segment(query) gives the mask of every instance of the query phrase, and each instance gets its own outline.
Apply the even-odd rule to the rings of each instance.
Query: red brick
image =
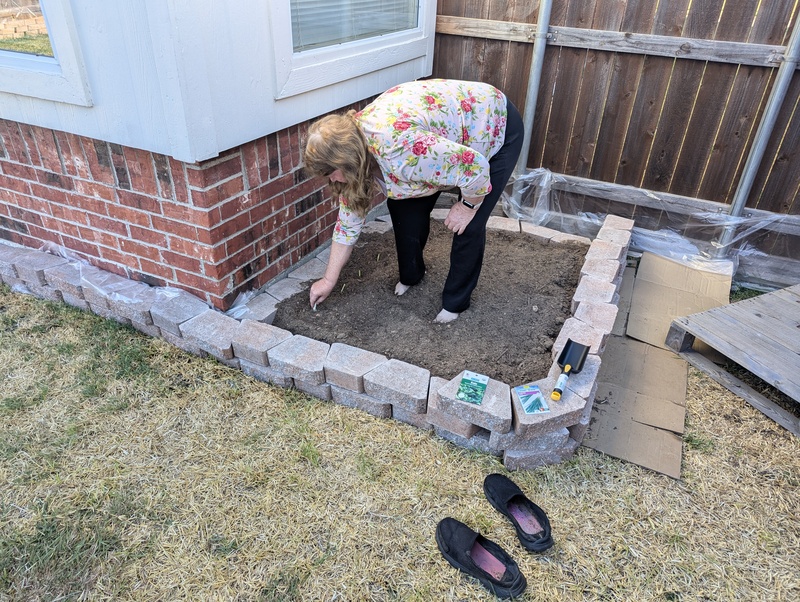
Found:
[[[71,176],[76,176],[87,180],[90,176],[87,163],[80,140],[77,136],[59,131],[54,131],[55,137],[64,166],[64,173]]]
[[[12,204],[8,209],[9,216],[15,220],[40,226],[42,225],[42,216],[38,213]]]
[[[100,254],[101,258],[119,265],[122,266],[128,266],[131,262],[131,257],[114,248],[107,247],[100,247]],[[127,276],[122,269],[122,275]]]
[[[156,246],[163,249],[167,248],[167,238],[165,234],[153,230],[149,228],[144,228],[133,225],[129,225],[128,228],[130,232],[130,238],[147,244]]]
[[[111,248],[118,248],[119,245],[117,237],[107,232],[94,228],[80,227],[79,229],[82,239],[84,240],[93,242],[99,245]]]
[[[50,214],[55,218],[60,220],[82,225],[89,225],[89,218],[87,213],[81,210],[76,209],[72,206],[50,202]]]
[[[30,164],[30,158],[28,157],[27,150],[17,123],[0,119],[0,133],[10,161],[25,164]]]
[[[145,258],[154,262],[158,262],[161,260],[160,251],[158,247],[147,245],[137,241],[125,238],[121,238],[119,241],[120,248],[124,253],[141,258]]]
[[[214,210],[210,211],[196,208],[188,205],[180,204],[164,200],[161,204],[161,211],[165,217],[176,220],[195,224],[201,227],[207,228],[211,226],[212,222],[210,215]]]
[[[266,145],[268,152],[266,158],[269,176],[268,180],[278,177],[280,174],[280,160],[277,134],[273,133],[266,137]]]
[[[139,192],[155,197],[159,196],[159,191],[151,155],[148,151],[138,149],[129,147],[124,147],[123,153],[127,167],[132,189]]]
[[[160,261],[153,261],[140,257],[139,260],[139,265],[142,272],[161,278],[165,279],[173,283],[177,281],[176,280],[174,269]]]
[[[100,199],[111,202],[116,202],[115,188],[106,184],[86,180],[76,179],[74,181],[74,191],[83,195]]]
[[[80,234],[78,226],[69,222],[56,219],[51,217],[44,216],[42,217],[43,227],[54,232],[61,233],[74,238],[79,238]]]
[[[99,257],[99,248],[94,244],[82,238],[72,238],[62,233],[61,236],[63,246],[75,251],[83,254],[89,257]]]
[[[15,207],[32,211],[44,214],[49,214],[49,203],[47,200],[28,195],[16,194],[9,208],[9,213],[13,212],[13,208]]]
[[[190,199],[186,174],[185,171],[185,164],[170,157],[168,159],[170,166],[170,170],[172,179],[174,194],[173,198],[178,202],[183,203],[188,203]]]
[[[195,167],[187,166],[187,180],[190,186],[197,188],[207,188],[213,186],[238,174],[242,174],[242,157],[237,151],[235,154],[218,162],[212,163],[207,166]]]
[[[112,205],[110,208],[110,217],[127,223],[131,225],[135,225],[145,227],[151,227],[151,218],[150,214],[126,207]]]
[[[207,208],[215,205],[223,201],[231,198],[244,192],[244,178],[240,175],[205,190],[201,190],[191,189],[191,194],[192,204],[197,207]]]
[[[42,184],[48,186],[53,186],[67,190],[73,190],[74,186],[72,178],[68,176],[45,170],[35,170],[35,174],[38,181]]]
[[[188,224],[154,215],[151,219],[154,228],[159,231],[190,240],[197,240],[211,245],[211,237],[207,230],[201,229],[191,224]]]
[[[62,190],[44,186],[36,183],[30,183],[31,194],[34,196],[46,199],[61,204],[68,204],[68,197],[66,192]]]
[[[187,272],[175,268],[176,281],[192,289],[197,290],[204,291],[210,295],[220,297],[225,294],[226,283],[220,281],[207,278],[195,273]]]
[[[243,231],[250,226],[250,221],[248,213],[241,213],[229,220],[210,230],[210,234],[214,242],[223,240],[235,234]]]
[[[301,165],[302,149],[302,143],[306,135],[306,127],[302,125],[298,125],[291,128],[292,134],[292,163],[294,167],[298,167]]]
[[[84,149],[88,162],[91,178],[96,181],[105,183],[113,186],[116,182],[114,172],[109,146],[106,142],[87,139]]]
[[[168,248],[173,251],[180,254],[196,258],[202,261],[215,263],[216,259],[214,248],[204,244],[200,244],[196,241],[189,241],[181,238],[170,236],[168,239]]]
[[[109,143],[111,161],[118,187],[128,190],[131,189],[130,175],[129,175],[124,155],[124,149],[121,145],[114,143]]]
[[[159,197],[171,200],[174,196],[174,189],[172,181],[172,177],[168,158],[164,155],[156,153],[152,153],[152,157],[156,176],[156,180],[159,190]]]
[[[156,214],[160,214],[161,210],[159,201],[149,196],[125,190],[118,190],[119,204]]]
[[[215,218],[219,224],[220,223],[238,215],[249,211],[250,199],[249,195],[245,194],[226,201],[214,210],[216,213]],[[248,216],[248,223],[249,221],[249,214]]]
[[[164,261],[169,265],[177,269],[188,272],[201,273],[201,263],[198,259],[175,253],[165,250],[163,250],[161,254]]]
[[[124,237],[128,236],[128,225],[117,220],[94,214],[88,214],[89,221],[90,225],[101,230]]]
[[[10,190],[26,195],[31,195],[29,184],[25,181],[11,176],[2,175],[0,178],[0,188],[4,188]]]
[[[292,160],[292,143],[289,131],[285,129],[277,132],[278,142],[278,148],[280,164],[280,173],[287,173],[291,171],[293,167]]]
[[[63,169],[56,142],[53,130],[35,126],[31,126],[31,130],[34,137],[41,156],[42,166],[47,170],[59,174],[63,174]]]
[[[30,164],[36,167],[41,167],[42,163],[41,156],[37,147],[35,138],[31,126],[24,124],[19,124],[19,128],[21,133],[23,142],[27,150],[27,154],[30,159]]]
[[[254,141],[241,146],[242,158],[247,178],[247,185],[251,190],[262,184],[261,173],[257,145],[259,141]]]
[[[36,170],[28,165],[24,165],[8,162],[3,162],[2,167],[3,173],[15,178],[31,181],[37,181]]]
[[[104,216],[108,214],[108,208],[109,204],[104,200],[71,193],[68,196],[68,202],[71,206],[85,210],[89,212]]]

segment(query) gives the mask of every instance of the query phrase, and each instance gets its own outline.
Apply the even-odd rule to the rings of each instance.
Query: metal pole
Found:
[[[736,190],[729,214],[735,217],[741,216],[752,188],[758,170],[762,161],[777,118],[800,58],[800,19],[795,25],[778,70],[775,83],[769,97],[765,111],[755,136],[754,142],[743,170],[742,176]],[[727,225],[720,238],[717,256],[722,257],[726,256],[734,234],[734,229],[733,225]]]
[[[525,106],[523,111],[524,137],[522,149],[515,170],[515,176],[522,175],[527,167],[527,159],[529,153],[539,87],[547,42],[552,4],[552,0],[541,0],[538,13],[531,66],[529,71],[528,84]],[[514,185],[514,196],[518,195],[518,187]]]

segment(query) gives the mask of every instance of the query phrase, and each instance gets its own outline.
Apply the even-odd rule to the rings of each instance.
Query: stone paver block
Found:
[[[63,301],[67,304],[73,307],[80,309],[84,311],[90,311],[89,305],[82,297],[74,296],[67,292],[62,292]]]
[[[28,253],[18,255],[14,263],[14,267],[16,271],[17,277],[29,284],[39,286],[47,286],[47,282],[45,278],[44,271],[49,268],[69,263],[69,260],[49,253],[38,251],[31,251]]]
[[[570,434],[570,438],[574,440],[580,444],[585,437],[591,422],[591,416],[593,405],[588,403],[579,421],[574,425],[567,427]]]
[[[213,357],[223,360],[230,360],[234,358],[232,347],[232,339],[239,327],[238,321],[212,309],[208,310],[182,323],[179,328],[183,337],[188,338]]]
[[[85,299],[93,309],[104,307],[109,309],[109,299],[115,289],[124,288],[130,281],[126,278],[113,273],[98,269],[91,266],[82,269],[82,289]]]
[[[31,294],[32,294],[38,298],[59,303],[63,302],[63,297],[61,291],[53,287],[45,285],[44,286],[27,282],[27,286]]]
[[[526,451],[530,452],[543,453],[553,449],[558,449],[564,446],[567,442],[569,438],[569,432],[567,428],[563,427],[553,431],[529,438],[517,438],[506,447],[504,451]]]
[[[130,326],[131,324],[131,320],[118,315],[110,309],[107,305],[88,303],[90,310],[97,315],[106,319],[118,322],[118,323]]]
[[[273,297],[279,302],[284,300],[304,290],[304,285],[297,279],[285,278],[272,284],[264,291]]]
[[[108,305],[110,310],[118,315],[143,324],[153,324],[152,317],[150,311],[153,303],[157,300],[158,296],[155,289],[143,283],[128,280],[123,284],[113,286],[108,297]]]
[[[81,264],[77,262],[69,262],[43,270],[45,279],[50,286],[59,290],[64,294],[68,294],[72,297],[77,297],[83,300],[83,294],[81,282]]]
[[[583,246],[588,246],[592,243],[589,238],[577,235],[561,232],[557,232],[550,240],[551,243],[568,244]]]
[[[573,317],[566,320],[552,348],[552,355],[555,360],[563,349],[568,338],[583,345],[589,345],[589,354],[598,354],[603,351],[609,332],[604,332],[593,327]]]
[[[393,227],[392,223],[380,220],[374,220],[368,222],[364,225],[363,232],[385,233],[391,231]]]
[[[579,444],[570,438],[562,448],[548,450],[543,452],[539,452],[522,450],[509,450],[504,453],[503,458],[503,462],[506,469],[511,471],[522,470],[532,470],[538,467],[562,462],[567,459],[573,456]]]
[[[589,301],[585,301],[580,303],[574,315],[575,318],[585,323],[602,332],[611,333],[615,324],[619,310],[618,306],[610,303],[596,303]]]
[[[304,282],[312,280],[318,280],[324,276],[327,265],[325,262],[317,258],[312,258],[312,259],[291,271],[288,275],[288,277]]]
[[[444,221],[447,217],[449,213],[449,209],[440,208],[434,209],[431,213],[431,218],[438,221]]]
[[[434,431],[436,435],[460,447],[478,451],[499,457],[504,452],[493,449],[489,442],[489,432],[481,428],[476,434],[469,438],[462,437],[434,425]]]
[[[521,231],[520,221],[518,219],[514,219],[497,216],[490,216],[487,222],[487,229],[492,229],[518,233]]]
[[[330,257],[331,250],[331,246],[329,245],[320,251],[315,257],[320,260],[327,265],[327,263]]]
[[[522,233],[527,234],[531,236],[538,241],[544,243],[549,243],[554,236],[559,233],[558,231],[548,228],[530,223],[530,222],[521,221],[521,229]]]
[[[209,355],[199,345],[187,338],[172,333],[161,328],[161,337],[168,343],[191,354],[201,357],[206,357]]]
[[[393,406],[392,413],[392,418],[420,429],[428,431],[433,429],[433,427],[428,420],[427,413],[420,413],[410,412],[399,406]]]
[[[464,439],[468,439],[475,435],[480,429],[478,426],[446,412],[441,409],[441,404],[438,390],[448,383],[446,380],[440,377],[433,376],[430,380],[427,414],[428,421],[431,425],[447,431]]]
[[[5,283],[6,278],[18,278],[14,265],[18,261],[22,261],[24,256],[35,252],[34,250],[23,247],[19,247],[0,242],[0,275]]]
[[[587,260],[591,259],[602,260],[602,259],[623,262],[625,248],[619,244],[607,241],[595,239],[591,244],[589,249],[586,254],[585,259]]]
[[[440,406],[442,410],[490,431],[495,431],[502,434],[510,431],[512,426],[512,414],[509,385],[493,379],[489,379],[482,403],[478,405],[459,400],[455,397],[464,373],[462,372],[438,390],[440,398]]]
[[[403,408],[411,412],[422,413],[427,412],[427,402],[430,376],[430,371],[395,359],[391,359],[364,375],[364,389],[366,393],[373,397]]]
[[[178,289],[169,289],[163,291],[151,305],[150,312],[153,323],[163,331],[167,331],[181,337],[180,325],[190,319],[208,310],[208,306],[197,297],[185,291]]]
[[[623,230],[612,228],[601,227],[597,235],[596,240],[601,240],[618,244],[627,249],[630,243],[631,237],[631,232],[627,230]]]
[[[632,230],[635,224],[634,220],[611,214],[608,214],[603,223],[602,227],[607,228],[611,228],[621,230]]]
[[[269,349],[267,353],[269,365],[274,368],[295,379],[301,380],[311,384],[321,385],[325,382],[324,371],[324,361],[330,348],[329,344],[300,335],[295,335],[290,338]]]
[[[243,373],[257,380],[270,383],[281,387],[288,388],[292,387],[294,383],[292,378],[273,368],[250,362],[244,359],[239,358],[240,368]]]
[[[618,260],[602,259],[586,259],[580,271],[581,276],[588,275],[603,280],[614,282],[620,276],[622,269],[622,264]]]
[[[548,383],[547,378],[533,383],[538,384],[550,407],[550,412],[537,414],[526,414],[523,409],[516,394],[512,394],[512,400],[514,416],[514,432],[518,440],[527,440],[568,427],[577,423],[580,419],[588,402],[567,388],[558,402],[549,398],[553,388]]]
[[[379,418],[391,418],[393,409],[391,404],[372,397],[368,395],[331,385],[331,390],[333,401],[338,404],[363,411]]]
[[[264,366],[269,366],[268,350],[292,337],[292,333],[284,329],[252,320],[243,319],[232,339],[232,343],[234,355],[240,359],[244,359],[252,363]]]
[[[318,384],[306,382],[298,379],[294,379],[294,387],[298,390],[311,396],[326,401],[330,401],[332,398],[331,387],[328,383]]]
[[[387,357],[382,355],[341,343],[333,343],[324,362],[325,380],[334,385],[360,393],[364,393],[364,375],[387,361]]]
[[[601,364],[601,356],[591,354],[586,357],[582,370],[578,373],[570,375],[567,381],[567,388],[584,399],[591,402],[593,399],[593,394],[596,389],[597,379]],[[545,388],[551,393],[561,372],[561,368],[554,361],[545,380]],[[547,405],[551,405],[549,401]]]
[[[144,334],[153,338],[161,338],[161,333],[160,328],[152,324],[147,324],[131,320],[131,326],[138,331]]]
[[[586,275],[580,279],[573,296],[571,310],[574,315],[580,303],[586,301],[601,303],[614,303],[615,296],[617,293],[617,288],[613,283]]]
[[[229,310],[229,315],[240,320],[246,319],[263,323],[270,324],[274,321],[277,311],[278,300],[268,293],[262,292],[254,296],[242,306],[237,308],[233,311]]]

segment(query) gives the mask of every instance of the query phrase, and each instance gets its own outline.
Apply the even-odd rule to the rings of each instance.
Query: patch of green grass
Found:
[[[321,459],[321,454],[313,442],[305,441],[300,445],[300,456],[309,463],[314,466],[319,466]]]
[[[701,452],[702,453],[707,453],[713,450],[715,446],[713,440],[688,432],[683,435],[683,439],[689,449]]]
[[[763,291],[747,288],[740,286],[736,286],[731,289],[730,298],[730,303],[735,303],[735,302],[760,296],[765,293]]]
[[[258,598],[258,602],[293,602],[301,598],[302,587],[309,577],[308,572],[298,568],[287,570],[282,576],[270,580],[262,589]]]
[[[234,539],[228,539],[221,535],[215,534],[209,538],[207,543],[208,551],[215,555],[227,556],[237,551],[240,545],[238,541]]]
[[[358,473],[367,480],[372,481],[376,480],[380,472],[380,468],[372,455],[366,452],[362,448],[359,452],[356,459],[356,465]]]
[[[5,50],[9,51],[53,57],[54,55],[48,34],[39,34],[37,35],[29,35],[19,38],[8,38],[0,39],[0,50]]]
[[[49,386],[46,384],[36,384],[36,389],[32,391],[28,391],[15,395],[4,397],[0,400],[0,413],[14,412],[30,408],[40,404],[47,398],[49,391]]]

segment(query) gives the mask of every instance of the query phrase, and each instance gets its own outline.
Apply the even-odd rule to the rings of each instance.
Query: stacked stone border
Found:
[[[324,273],[329,248],[293,270],[226,314],[210,308],[196,297],[180,289],[152,287],[74,260],[23,247],[0,244],[0,277],[13,291],[26,292],[47,300],[62,302],[119,322],[199,356],[209,356],[256,379],[287,388],[292,387],[318,398],[361,410],[381,418],[391,418],[429,431],[457,445],[501,457],[507,470],[525,470],[569,459],[585,437],[595,396],[602,353],[617,316],[620,287],[634,221],[609,214],[593,240],[502,217],[491,217],[487,227],[534,237],[543,243],[589,245],[571,307],[571,312],[552,348],[553,364],[548,374],[536,382],[548,400],[560,370],[555,360],[569,338],[591,347],[583,371],[570,377],[560,402],[550,402],[550,413],[526,415],[512,387],[523,383],[506,383],[490,379],[482,405],[474,405],[455,399],[462,373],[449,380],[431,374],[430,370],[341,343],[328,344],[272,326],[278,302],[304,290]],[[392,228],[388,216],[367,223],[366,230],[385,232]],[[444,219],[448,210],[435,209],[433,219]]]

